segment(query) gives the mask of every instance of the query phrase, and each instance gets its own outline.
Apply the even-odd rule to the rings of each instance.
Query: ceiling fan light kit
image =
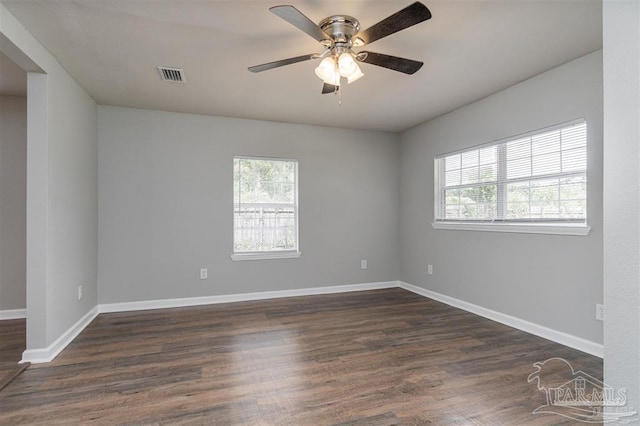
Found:
[[[411,75],[419,70],[424,63],[418,61],[367,51],[355,52],[352,48],[358,48],[424,21],[432,18],[428,8],[420,2],[416,2],[375,24],[364,31],[360,31],[360,24],[356,18],[345,15],[336,15],[325,18],[317,25],[292,5],[273,6],[270,11],[306,33],[322,44],[325,50],[319,54],[315,53],[249,67],[250,72],[259,72],[307,60],[323,58],[314,73],[324,82],[322,93],[336,93],[339,89],[343,78],[350,84],[365,76],[357,62],[374,65]]]
[[[327,84],[338,86],[340,85],[341,77],[346,78],[349,84],[356,81],[364,75],[350,52],[345,52],[339,55],[337,62],[332,56],[324,58],[315,70],[316,75]]]

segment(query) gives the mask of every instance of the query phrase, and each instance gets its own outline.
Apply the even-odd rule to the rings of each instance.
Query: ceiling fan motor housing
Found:
[[[333,39],[329,41],[330,45],[325,47],[329,48],[336,47],[336,54],[351,49],[353,36],[359,32],[360,26],[358,20],[353,17],[345,15],[334,15],[324,19],[319,23],[319,27]]]

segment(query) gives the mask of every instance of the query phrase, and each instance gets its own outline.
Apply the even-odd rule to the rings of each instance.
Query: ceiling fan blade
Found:
[[[332,85],[330,84],[324,83],[322,91],[322,94],[325,94],[334,93],[339,90],[339,86]]]
[[[321,28],[293,6],[289,5],[272,6],[269,10],[286,21],[298,28],[316,40],[320,42],[327,40],[331,40],[331,37],[324,32]]]
[[[316,58],[318,54],[309,54],[300,56],[271,62],[259,65],[253,66],[248,68],[249,71],[256,73],[279,67],[280,67]]]
[[[378,53],[377,52],[359,52],[356,58],[358,61],[387,68],[396,71],[402,72],[406,74],[413,74],[419,70],[422,66],[423,62]]]
[[[362,31],[355,35],[355,38],[361,39],[364,44],[369,44],[375,41],[429,19],[432,17],[431,13],[425,5],[419,2],[416,2],[411,5],[375,24],[367,29]]]

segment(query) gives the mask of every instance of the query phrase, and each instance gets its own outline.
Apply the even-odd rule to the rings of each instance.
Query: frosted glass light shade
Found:
[[[338,67],[341,77],[348,77],[355,72],[358,67],[353,58],[351,54],[345,52],[340,55],[338,61]]]
[[[340,84],[340,73],[337,72],[335,62],[332,57],[324,58],[315,70],[316,75],[327,84],[338,85]]]
[[[360,69],[356,63],[356,70],[351,74],[347,77],[348,83],[349,84],[354,82],[364,76],[364,74]]]

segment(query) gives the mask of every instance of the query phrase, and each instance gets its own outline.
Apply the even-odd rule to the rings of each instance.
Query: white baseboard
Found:
[[[26,319],[26,309],[13,309],[11,310],[0,310],[0,320]]]
[[[470,303],[407,283],[400,281],[399,287],[423,296],[495,321],[526,332],[584,352],[598,357],[603,358],[604,348],[602,344],[591,341],[518,318]]]
[[[225,295],[154,300],[146,301],[100,304],[93,308],[54,342],[46,348],[26,350],[23,354],[22,362],[41,363],[51,362],[78,334],[84,330],[99,313],[121,312],[205,305],[301,296],[339,293],[372,290],[399,287],[412,292],[495,321],[602,358],[603,354],[603,345],[486,308],[410,284],[400,281],[381,282],[334,286]],[[22,314],[24,319],[25,313],[22,309]]]
[[[194,297],[188,298],[164,299],[144,301],[103,304],[98,305],[99,313],[108,313],[182,307],[260,300],[279,298],[326,294],[361,291],[390,288],[398,287],[398,281],[390,281],[388,282],[379,282],[336,286],[308,288],[289,290],[270,291],[213,296]]]
[[[38,349],[29,349],[24,351],[23,354],[21,363],[27,362],[36,363],[43,363],[50,362],[85,329],[98,314],[98,308],[97,306],[93,308],[78,321],[66,331],[62,335],[46,348]]]

